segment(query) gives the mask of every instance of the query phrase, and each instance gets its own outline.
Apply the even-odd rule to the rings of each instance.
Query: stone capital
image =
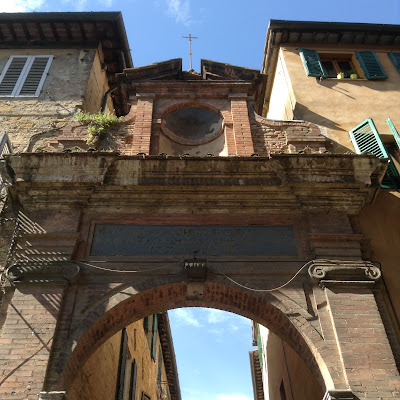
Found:
[[[8,279],[15,284],[20,283],[66,283],[72,280],[78,276],[80,269],[78,265],[72,262],[61,261],[59,262],[48,262],[44,261],[42,262],[36,261],[38,262],[17,262],[7,269],[7,275]]]
[[[322,286],[332,285],[362,285],[369,286],[374,284],[381,278],[381,273],[379,269],[370,262],[366,261],[351,261],[317,260],[319,259],[313,261],[312,265],[309,267],[308,272],[312,280]]]

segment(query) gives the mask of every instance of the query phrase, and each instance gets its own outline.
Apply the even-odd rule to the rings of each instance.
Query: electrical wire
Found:
[[[256,292],[272,292],[280,289],[286,286],[292,282],[301,272],[304,268],[308,267],[312,264],[318,262],[327,262],[340,264],[344,262],[340,260],[320,259],[314,259],[316,260],[311,260],[309,261],[300,268],[294,275],[294,276],[285,283],[277,287],[269,289],[257,289],[251,288],[240,283],[231,278],[225,274],[217,268],[215,268],[216,270],[233,283],[245,289]],[[366,263],[362,260],[358,261],[354,261],[355,263],[359,262],[364,263]]]
[[[270,292],[278,290],[284,287],[290,283],[299,275],[301,271],[315,261],[316,260],[311,260],[302,266],[289,281],[277,287],[270,289],[257,289],[251,288],[240,283],[231,278],[225,274],[217,268],[215,268],[216,270],[233,283],[245,289],[250,290],[256,292]]]
[[[281,285],[277,287],[269,289],[257,289],[249,287],[238,282],[224,273],[216,267],[212,268],[217,271],[226,278],[233,283],[238,286],[250,291],[259,292],[272,292],[281,289],[291,283],[304,269],[317,262],[343,263],[343,261],[339,260],[319,259],[311,260],[304,264],[288,281]],[[167,265],[155,268],[140,271],[136,270],[119,270],[102,267],[91,264],[81,261],[76,261],[76,263],[80,263],[93,268],[108,272],[125,273],[142,273],[155,271],[160,270],[167,268],[171,268],[171,266]],[[353,261],[358,262],[366,263],[361,260],[359,261]]]
[[[83,264],[90,267],[104,271],[110,272],[123,273],[138,273],[149,272],[163,269],[167,268],[171,268],[171,266],[167,265],[155,268],[143,270],[120,270],[107,268],[98,266],[81,261],[74,261],[78,264]]]

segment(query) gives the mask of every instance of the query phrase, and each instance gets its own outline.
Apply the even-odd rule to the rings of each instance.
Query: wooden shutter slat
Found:
[[[394,137],[394,138],[399,150],[400,150],[400,136],[395,127],[394,126],[394,125],[390,118],[387,118],[387,124],[388,124],[391,131]]]
[[[356,150],[357,154],[368,152],[373,154],[379,158],[388,158],[388,155],[381,140],[373,122],[372,119],[367,119],[355,128],[349,132],[350,137]]]
[[[364,50],[360,51],[355,52],[357,59],[367,78],[368,79],[372,80],[387,79],[387,76],[379,60],[374,51],[370,50]]]
[[[320,77],[326,77],[326,76],[317,51],[312,49],[307,49],[299,48],[299,53],[304,66],[305,71],[307,76]]]

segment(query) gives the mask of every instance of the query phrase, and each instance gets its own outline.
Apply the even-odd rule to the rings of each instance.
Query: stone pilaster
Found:
[[[387,398],[398,396],[400,389],[400,379],[393,354],[375,298],[373,290],[380,278],[380,270],[371,263],[360,261],[356,262],[348,261],[316,261],[309,269],[309,276],[324,289],[327,307],[330,311],[331,318],[339,352],[348,385],[355,397],[340,397],[342,392],[334,393],[327,393],[325,399],[380,398]]]

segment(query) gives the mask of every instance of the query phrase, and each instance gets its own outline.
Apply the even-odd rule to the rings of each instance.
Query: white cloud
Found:
[[[183,323],[189,325],[191,325],[197,327],[201,327],[201,325],[199,321],[194,317],[192,310],[188,309],[180,308],[181,309],[177,309],[169,311],[170,316],[175,319],[178,323]]]
[[[5,1],[2,1],[2,3],[0,6],[0,12],[25,12],[34,11],[38,9],[44,4],[44,0],[9,0]]]
[[[113,0],[99,0],[99,3],[104,6],[104,7],[109,8],[112,6]]]
[[[62,3],[67,4],[71,4],[73,5],[75,10],[78,11],[84,11],[85,8],[87,4],[88,0],[62,0]]]
[[[252,399],[244,395],[240,394],[220,394],[216,396],[215,400],[252,400]]]
[[[208,332],[217,336],[223,336],[223,335],[225,331],[223,328],[218,328],[220,329],[209,329]]]
[[[231,316],[227,313],[223,311],[216,309],[208,309],[207,312],[208,313],[207,317],[207,321],[209,324],[213,324],[220,323],[224,321],[230,317]]]
[[[174,18],[177,23],[182,23],[186,26],[189,26],[191,24],[190,5],[190,1],[188,0],[166,0],[169,15]]]

